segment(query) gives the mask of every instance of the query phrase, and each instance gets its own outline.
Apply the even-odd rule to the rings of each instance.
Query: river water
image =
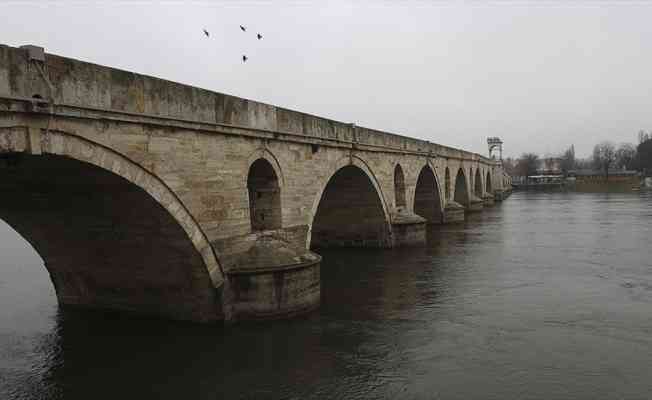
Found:
[[[652,399],[652,192],[617,194],[516,193],[503,203],[468,218],[464,224],[433,229],[426,247],[394,250],[342,250],[323,253],[322,309],[306,317],[287,321],[219,327],[139,319],[112,314],[59,310],[49,277],[37,255],[4,224],[0,228],[0,399],[101,399],[132,398],[181,399],[258,398],[427,399]]]

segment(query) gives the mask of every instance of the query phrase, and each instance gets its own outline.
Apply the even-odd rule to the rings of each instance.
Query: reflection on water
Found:
[[[324,252],[322,306],[318,312],[296,320],[224,328],[132,318],[114,314],[58,310],[51,285],[38,257],[5,226],[0,230],[0,399],[56,398],[72,399],[137,397],[146,398],[433,398],[456,399],[483,398],[647,398],[652,391],[649,368],[652,358],[652,261],[649,248],[652,235],[652,196],[646,193],[628,194],[517,193],[500,205],[470,217],[464,225],[439,227],[430,232],[427,247],[383,251],[345,250]]]

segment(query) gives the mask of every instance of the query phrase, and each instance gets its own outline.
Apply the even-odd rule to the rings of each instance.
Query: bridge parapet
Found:
[[[312,138],[349,144],[372,146],[394,151],[416,153],[454,159],[473,161],[495,164],[495,161],[477,154],[418,139],[358,126],[230,95],[211,91],[149,76],[46,53],[43,64],[29,62],[29,50],[0,45],[0,96],[30,98],[35,95],[52,100],[58,104],[117,111],[197,122],[221,124],[252,129],[306,136]]]

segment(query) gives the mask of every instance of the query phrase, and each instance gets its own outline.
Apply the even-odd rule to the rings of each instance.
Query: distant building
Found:
[[[635,190],[640,188],[641,182],[641,176],[637,171],[621,170],[609,170],[608,176],[603,171],[587,169],[581,170],[571,170],[568,174],[568,178],[574,185],[576,189],[580,191],[587,190],[589,191],[614,189],[623,190]]]
[[[526,178],[524,177],[513,178],[512,183],[513,187],[517,190],[532,190],[555,191],[560,190],[564,188],[564,179],[563,175],[533,175]]]
[[[558,175],[562,173],[562,158],[556,157],[546,157],[538,160],[537,170],[537,174],[542,175]]]

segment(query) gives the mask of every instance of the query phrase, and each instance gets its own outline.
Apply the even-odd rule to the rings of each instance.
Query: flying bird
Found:
[[[206,29],[203,29],[203,32],[207,38],[208,36],[209,38],[210,34]]]
[[[248,59],[249,58],[245,55],[243,55],[242,58],[243,63],[245,63]]]
[[[257,37],[259,41],[260,40],[264,37],[259,33],[257,33]]]
[[[240,25],[240,29],[244,32],[246,32],[246,27],[242,25]]]

